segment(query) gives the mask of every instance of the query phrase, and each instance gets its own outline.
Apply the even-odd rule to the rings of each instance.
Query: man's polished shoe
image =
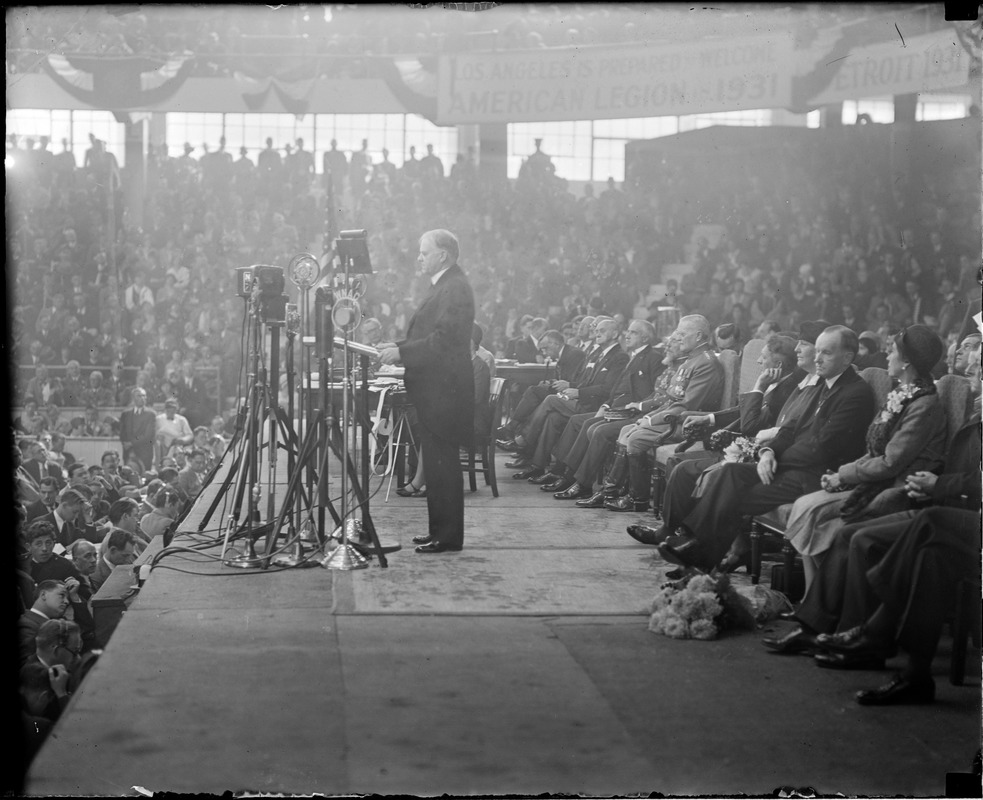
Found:
[[[523,469],[529,467],[531,464],[531,459],[522,455],[520,455],[512,461],[506,462],[505,467],[508,469]]]
[[[667,525],[663,524],[655,528],[650,527],[642,524],[627,525],[627,532],[632,538],[641,543],[655,546],[660,544],[667,540],[671,534]]]
[[[762,639],[762,644],[772,652],[780,654],[812,654],[817,648],[815,634],[800,625],[781,637],[766,637]]]
[[[421,535],[413,536],[411,540],[413,544],[420,545],[428,544],[433,541],[432,536],[428,534],[426,535]]]
[[[425,544],[423,544],[415,548],[415,552],[425,554],[435,554],[447,552],[458,552],[464,549],[460,546],[452,546],[444,544],[435,540]]]
[[[513,438],[498,438],[495,442],[497,448],[506,451],[516,452],[520,447]]]
[[[575,479],[571,478],[563,477],[552,483],[540,487],[541,491],[553,493],[563,492],[575,483]]]
[[[885,655],[869,652],[853,654],[819,651],[813,656],[817,666],[827,669],[850,670],[885,670]]]
[[[897,646],[892,642],[876,640],[870,637],[862,624],[841,633],[827,634],[820,634],[817,638],[817,642],[823,650],[832,653],[837,653],[853,657],[865,657],[878,659],[893,657],[897,651]]]
[[[602,490],[577,500],[575,504],[578,508],[587,509],[598,509],[603,508],[607,497]]]
[[[512,478],[516,480],[527,480],[530,478],[537,477],[543,473],[542,469],[533,465],[519,472],[513,474]]]
[[[901,674],[897,674],[890,682],[875,689],[857,691],[855,696],[856,702],[863,705],[929,704],[935,701],[935,684],[932,678],[917,679],[907,678]]]
[[[643,512],[648,510],[649,506],[649,501],[637,501],[629,495],[623,495],[616,498],[608,498],[604,503],[604,507],[610,511],[623,512]]]
[[[541,475],[528,479],[529,483],[540,486],[556,482],[561,477],[554,473],[547,471]]]
[[[591,490],[589,487],[584,487],[575,481],[567,489],[555,493],[553,498],[560,500],[576,500],[585,497],[590,496]]]

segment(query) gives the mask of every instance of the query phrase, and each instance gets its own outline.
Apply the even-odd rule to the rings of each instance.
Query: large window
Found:
[[[867,114],[873,123],[889,124],[894,122],[894,103],[892,98],[872,98],[858,101],[847,100],[843,102],[842,119],[842,124],[847,125],[856,124],[857,118],[863,114]]]
[[[590,121],[571,122],[517,123],[508,126],[508,145],[507,168],[509,177],[516,177],[523,161],[535,151],[535,139],[542,139],[541,150],[551,157],[557,175],[570,180],[591,180],[591,156],[592,138]]]
[[[168,153],[174,158],[184,153],[184,144],[190,144],[194,149],[196,158],[201,156],[200,147],[206,143],[210,149],[217,147],[220,138],[223,134],[222,123],[222,113],[183,113],[183,114],[166,114],[165,141],[168,147]]]
[[[916,121],[929,121],[965,118],[968,114],[971,101],[970,97],[965,95],[926,95],[919,96],[916,108]]]
[[[9,109],[6,113],[6,132],[17,134],[23,147],[23,139],[48,136],[51,141],[51,151],[55,153],[62,152],[61,141],[67,139],[79,166],[83,164],[85,151],[90,147],[89,133],[105,142],[107,151],[114,154],[120,167],[125,164],[125,135],[124,126],[116,121],[112,113],[107,111],[85,110]]]
[[[226,140],[226,149],[235,156],[243,146],[253,159],[265,147],[267,138],[272,139],[273,147],[281,151],[287,143],[293,146],[298,138],[304,139],[304,149],[315,153],[316,170],[321,173],[323,152],[329,149],[331,141],[335,140],[339,149],[349,154],[361,149],[363,140],[368,140],[368,149],[373,162],[382,161],[382,149],[389,150],[389,160],[398,167],[408,155],[409,147],[415,145],[417,159],[426,155],[426,144],[433,144],[435,152],[443,161],[447,171],[456,157],[458,143],[457,128],[439,127],[416,115],[390,114],[311,114],[300,117],[284,113],[197,113],[171,112],[166,115],[166,136],[171,156],[179,156],[186,141],[195,147],[197,158],[202,144],[217,148],[222,135]]]
[[[654,138],[716,125],[745,125],[758,126],[771,124],[771,110],[748,110],[693,115],[572,122],[516,123],[508,126],[508,177],[517,177],[522,161],[535,151],[534,139],[542,139],[542,150],[551,157],[558,175],[569,180],[602,182],[612,177],[619,182],[624,180],[624,146],[628,141]],[[818,114],[816,114],[814,126],[818,126]]]

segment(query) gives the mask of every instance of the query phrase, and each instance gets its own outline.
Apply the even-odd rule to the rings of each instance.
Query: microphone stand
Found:
[[[322,561],[322,565],[330,569],[349,570],[366,568],[369,562],[356,548],[347,541],[346,533],[355,533],[355,520],[349,521],[348,494],[350,452],[348,442],[348,427],[351,423],[349,404],[349,325],[341,325],[343,332],[342,352],[343,364],[342,397],[342,414],[340,428],[341,460],[341,523],[332,536],[340,540],[339,545]],[[344,273],[344,287],[350,286],[350,273],[352,265],[352,257],[343,259]]]

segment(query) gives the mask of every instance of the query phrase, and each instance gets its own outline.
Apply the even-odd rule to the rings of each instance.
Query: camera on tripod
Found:
[[[285,279],[283,268],[275,265],[255,265],[236,269],[236,281],[237,295],[244,298],[252,298],[257,301],[261,319],[264,323],[280,325],[285,324],[288,296],[284,293]]]

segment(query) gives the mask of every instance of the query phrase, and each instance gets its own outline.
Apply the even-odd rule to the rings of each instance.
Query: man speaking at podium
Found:
[[[439,553],[462,550],[463,544],[464,510],[463,483],[458,449],[473,438],[474,412],[474,391],[470,349],[474,320],[474,299],[470,284],[457,263],[459,248],[458,239],[448,231],[440,229],[426,232],[420,239],[418,261],[422,273],[430,277],[431,290],[410,321],[405,340],[381,347],[380,361],[388,365],[401,363],[405,369],[404,380],[408,398],[417,411],[423,463],[426,475],[429,530],[427,534],[413,537],[417,553]]]

